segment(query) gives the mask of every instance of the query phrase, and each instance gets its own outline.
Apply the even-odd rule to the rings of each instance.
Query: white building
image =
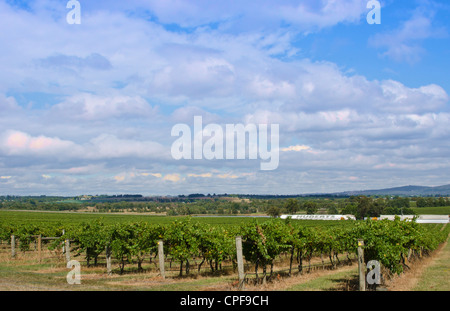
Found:
[[[280,217],[281,219],[285,219],[289,218],[297,220],[356,220],[355,216],[351,215],[281,215]]]
[[[417,217],[416,222],[419,223],[449,223],[449,215],[421,215],[417,216],[411,215],[397,215],[402,220],[408,219],[411,220],[415,217]],[[379,220],[385,219],[394,220],[396,216],[396,215],[380,215]]]

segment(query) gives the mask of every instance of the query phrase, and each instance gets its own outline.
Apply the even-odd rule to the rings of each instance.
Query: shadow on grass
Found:
[[[351,277],[346,277],[334,279],[330,280],[334,285],[327,289],[327,291],[359,291],[359,280],[358,276],[349,276]]]

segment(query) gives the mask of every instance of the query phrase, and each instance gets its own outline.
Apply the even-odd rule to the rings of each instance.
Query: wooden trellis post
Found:
[[[164,257],[163,240],[159,240],[158,243],[158,247],[159,265],[160,273],[162,278],[165,279],[165,268]]]
[[[245,276],[244,271],[243,257],[242,252],[242,240],[241,236],[237,236],[236,239],[236,247],[237,259],[238,269],[239,285],[239,289],[243,289],[244,287],[244,280]]]
[[[65,255],[67,264],[69,262],[70,262],[71,259],[70,254],[70,243],[69,239],[65,239]]]
[[[107,246],[106,249],[106,256],[107,270],[107,274],[110,275],[112,274],[112,267],[111,263],[112,261],[111,250],[110,246]]]
[[[11,235],[11,257],[14,258],[15,258],[16,254],[15,247],[15,235]]]
[[[38,251],[39,263],[41,263],[42,257],[42,235],[38,235]]]
[[[364,244],[364,240],[360,239],[358,239],[358,258],[359,278],[359,290],[361,291],[365,291],[365,274],[366,268],[364,260],[364,252],[363,248]]]

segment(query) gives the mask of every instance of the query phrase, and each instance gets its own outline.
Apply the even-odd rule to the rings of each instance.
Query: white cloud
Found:
[[[113,178],[118,182],[121,182],[125,180],[125,176],[123,175],[118,175]]]
[[[426,52],[421,43],[424,40],[432,38],[447,37],[447,32],[445,28],[433,25],[433,18],[435,14],[432,4],[431,6],[426,8],[423,6],[416,8],[409,19],[401,23],[401,25],[396,29],[392,31],[374,35],[369,41],[372,46],[380,48],[385,48],[385,52],[381,54],[399,62],[415,63],[419,61]]]
[[[4,133],[3,134],[0,139],[0,148],[6,155],[28,155],[33,154],[43,156],[61,155],[66,152],[73,151],[78,152],[77,147],[73,142],[60,139],[56,137],[47,137],[42,135],[35,137],[33,137],[26,133],[19,131],[11,130]]]
[[[221,179],[235,179],[239,178],[239,175],[231,173],[227,173],[223,174],[218,174],[217,177]]]
[[[1,94],[0,95],[0,110],[4,113],[9,112],[16,111],[20,109],[14,97],[6,97],[5,95]]]
[[[296,146],[291,146],[284,148],[281,149],[281,151],[286,152],[293,151],[298,152],[306,150],[310,150],[311,148],[311,147],[303,145],[294,145]]]
[[[120,139],[112,135],[104,134],[93,139],[87,144],[84,145],[85,154],[84,157],[90,159],[101,159],[120,158],[135,157],[147,159],[168,157],[169,153],[167,148],[158,143],[151,141],[141,141]]]
[[[308,29],[321,28],[332,26],[342,22],[351,22],[355,23],[360,21],[361,17],[366,11],[365,5],[364,1],[353,0],[345,1],[337,1],[330,0],[326,1],[311,1],[293,2],[291,6],[281,4],[281,15],[287,20],[297,25],[304,27]]]
[[[214,123],[220,121],[221,117],[215,114],[211,113],[204,109],[198,107],[192,106],[183,106],[176,109],[171,115],[170,121],[177,123],[187,123],[189,124],[193,122],[195,116],[202,116],[203,121],[205,124],[210,123]]]
[[[138,96],[126,96],[122,95],[112,96],[101,96],[84,93],[72,96],[63,102],[52,107],[52,112],[58,116],[63,116],[66,118],[78,120],[98,120],[114,118],[127,118],[131,117],[140,118],[149,117],[156,114],[156,112],[145,100]]]
[[[80,145],[70,141],[61,139],[57,137],[47,137],[43,135],[34,137],[24,132],[11,130],[6,132],[1,136],[0,143],[0,149],[4,154],[9,155],[48,156],[49,158],[56,157],[70,161],[74,159],[101,159],[124,158],[132,157],[149,159],[152,158],[161,158],[168,157],[169,153],[165,147],[158,143],[151,141],[140,141],[120,139],[115,136],[106,134],[101,135],[84,144]]]
[[[66,5],[47,0],[30,2],[30,10],[14,8],[0,0],[0,28],[13,30],[0,33],[2,48],[0,53],[0,167],[3,177],[3,184],[15,183],[13,190],[41,189],[48,191],[64,187],[73,191],[116,191],[174,193],[197,192],[199,183],[211,193],[229,191],[259,193],[278,191],[297,193],[325,184],[356,181],[362,185],[386,180],[382,172],[391,169],[406,176],[405,169],[425,182],[426,168],[430,169],[429,176],[447,168],[449,147],[444,143],[450,139],[447,91],[437,83],[422,83],[415,87],[408,86],[402,79],[375,80],[345,68],[345,57],[335,62],[304,59],[303,38],[307,48],[309,36],[339,24],[365,23],[366,2],[358,0],[335,1],[331,0],[233,2],[189,1],[83,1],[82,25],[71,27],[65,23]],[[195,115],[202,115],[204,123],[231,123],[280,124],[280,168],[271,173],[260,173],[256,161],[173,161],[169,152],[174,138],[169,134],[172,123],[191,123]],[[393,59],[412,62],[420,58],[423,40],[446,34],[434,22],[431,13],[417,11],[396,29],[373,36],[371,43]],[[35,93],[53,95],[55,100],[39,99]],[[43,170],[51,178],[42,183]],[[29,97],[35,97],[37,102],[27,103]]]
[[[158,178],[162,178],[162,174],[160,173],[141,173],[142,176],[152,176]]]
[[[181,175],[174,173],[176,174],[168,174],[164,176],[163,180],[174,182],[180,182],[178,181],[182,180],[180,176]]]
[[[154,83],[153,87],[158,90],[162,90],[173,95],[182,95],[194,98],[201,94],[205,96],[223,95],[223,88],[227,89],[227,85],[234,83],[234,70],[233,65],[228,62],[224,59],[215,57],[208,57],[204,59],[188,59],[180,61],[178,56],[177,63],[172,63],[157,73],[154,78]]]
[[[365,11],[365,4],[358,0],[343,0],[339,1],[327,0],[320,1],[312,0],[294,1],[296,0],[245,2],[238,1],[214,2],[205,0],[197,1],[177,1],[173,0],[163,1],[152,0],[138,3],[151,10],[159,19],[163,23],[171,24],[175,23],[185,27],[191,27],[202,26],[210,23],[219,22],[223,28],[236,29],[231,26],[239,27],[240,31],[246,31],[257,30],[266,27],[277,25],[282,21],[299,28],[303,31],[331,26],[341,22],[358,22]]]
[[[108,59],[101,55],[97,53],[93,53],[85,57],[81,57],[70,55],[56,54],[40,60],[38,62],[40,66],[47,67],[58,67],[75,69],[75,70],[79,69],[88,68],[96,70],[108,70],[112,68],[112,66]]]
[[[212,173],[208,173],[198,174],[191,173],[187,175],[189,176],[188,177],[204,178],[211,178],[213,176]]]
[[[104,171],[105,167],[104,165],[100,164],[87,164],[89,165],[65,168],[57,170],[56,171],[61,174],[74,175],[83,175],[96,174],[96,173]]]

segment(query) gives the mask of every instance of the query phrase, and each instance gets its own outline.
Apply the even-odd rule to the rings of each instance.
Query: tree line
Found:
[[[126,212],[149,213],[163,213],[170,216],[203,215],[226,215],[263,214],[275,217],[284,214],[304,213],[309,214],[323,213],[332,214],[349,214],[354,215],[359,219],[366,217],[377,217],[382,214],[392,215],[415,214],[411,207],[429,207],[450,206],[449,198],[445,197],[385,197],[354,196],[346,197],[291,197],[267,198],[241,198],[237,196],[227,197],[194,195],[196,196],[180,196],[173,200],[133,201],[127,195],[123,201],[116,195],[116,201],[92,202],[77,201],[50,197],[0,197],[0,208],[14,210],[78,211],[91,207],[97,212]]]

